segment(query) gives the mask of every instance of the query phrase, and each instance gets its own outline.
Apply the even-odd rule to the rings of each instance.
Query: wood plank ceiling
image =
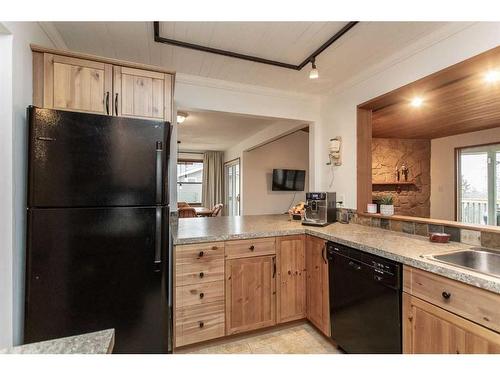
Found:
[[[361,106],[373,109],[372,122],[372,136],[380,138],[430,139],[443,137],[486,129],[500,127],[500,82],[489,82],[484,78],[487,72],[493,70],[500,70],[500,46],[494,49],[455,65],[375,99]],[[423,104],[419,107],[412,107],[411,100],[417,96],[423,99]]]
[[[316,61],[320,74],[319,80],[308,80],[309,67],[296,71],[261,64],[153,42],[153,22],[53,22],[69,49],[78,51],[161,66],[186,74],[309,94],[323,94],[391,55],[399,52],[407,46],[448,24],[444,22],[361,22],[321,54]],[[346,22],[160,22],[160,35],[184,41],[297,64],[344,26]]]

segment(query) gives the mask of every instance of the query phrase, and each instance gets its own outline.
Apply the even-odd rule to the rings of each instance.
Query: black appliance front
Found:
[[[170,335],[168,323],[169,313],[167,306],[167,281],[168,212],[166,207],[122,207],[116,208],[30,209],[28,213],[28,246],[26,291],[25,342],[28,343],[111,328],[115,328],[115,342],[114,353],[166,353]]]
[[[167,122],[89,114],[29,107],[29,174],[28,207],[83,207],[106,206],[141,206],[166,204],[168,195],[164,193],[167,174],[168,140],[170,128]]]
[[[348,353],[368,354],[395,353],[402,353],[401,308],[401,264],[354,249],[334,243],[328,243],[330,302],[330,316],[332,337],[339,346]]]

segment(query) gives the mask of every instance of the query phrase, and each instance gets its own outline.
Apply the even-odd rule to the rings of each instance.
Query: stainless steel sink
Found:
[[[461,250],[439,255],[430,255],[424,257],[444,263],[493,276],[500,277],[500,252],[489,249],[479,248],[473,248],[466,250]]]

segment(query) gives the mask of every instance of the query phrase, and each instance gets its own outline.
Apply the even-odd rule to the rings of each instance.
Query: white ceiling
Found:
[[[55,26],[69,49],[109,57],[162,66],[181,73],[310,94],[322,94],[332,90],[369,67],[398,52],[409,44],[445,26],[446,22],[361,22],[321,54],[316,60],[321,77],[317,80],[308,80],[309,65],[301,72],[153,42],[153,22],[54,22]],[[185,41],[291,63],[298,64],[343,26],[346,22],[161,22],[159,35]]]
[[[278,121],[282,122],[285,120],[266,117],[248,116],[212,111],[183,111],[188,113],[188,116],[184,122],[178,125],[178,140],[182,142],[178,146],[181,151],[204,151],[209,150],[222,151],[226,150],[258,132],[274,124]],[[301,122],[294,120],[290,120],[290,127]]]

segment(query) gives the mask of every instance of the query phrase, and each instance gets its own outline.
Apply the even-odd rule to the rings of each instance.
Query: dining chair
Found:
[[[190,205],[186,202],[179,202],[177,203],[178,207],[178,208],[185,207],[190,207]]]
[[[219,203],[214,206],[212,210],[211,217],[214,217],[221,216],[222,212],[223,204]]]
[[[181,207],[179,208],[178,209],[178,217],[181,218],[190,218],[197,217],[197,215],[196,210],[192,207]]]

